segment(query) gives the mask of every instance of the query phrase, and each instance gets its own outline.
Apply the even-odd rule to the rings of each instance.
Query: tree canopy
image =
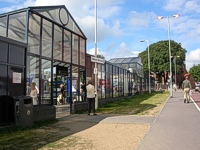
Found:
[[[193,77],[196,82],[200,82],[200,64],[196,65],[192,65],[194,66],[190,68],[189,72]]]
[[[155,73],[159,76],[161,76],[165,75],[165,81],[166,81],[170,71],[169,51],[169,42],[168,40],[164,40],[149,45],[150,63],[150,70]],[[185,56],[186,50],[183,48],[182,48],[181,44],[171,40],[170,43],[171,54],[172,64],[172,73],[174,76],[175,72],[175,63],[176,65],[176,71],[177,75],[183,72],[183,65],[185,60]],[[138,55],[140,56],[143,64],[145,74],[146,73],[148,73],[148,46],[145,51],[142,52]],[[174,60],[176,60],[176,64],[175,62]]]

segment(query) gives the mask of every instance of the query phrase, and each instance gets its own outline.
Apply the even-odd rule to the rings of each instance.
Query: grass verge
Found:
[[[112,102],[101,106],[97,109],[97,113],[105,113],[118,114],[137,115],[158,115],[156,114],[160,111],[156,109],[166,101],[169,96],[169,92],[153,92],[150,94],[148,93],[141,95],[136,96],[129,98],[118,100]]]

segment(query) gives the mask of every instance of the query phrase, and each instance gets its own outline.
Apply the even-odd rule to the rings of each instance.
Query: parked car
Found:
[[[200,82],[197,82],[195,87],[195,91],[200,92]]]

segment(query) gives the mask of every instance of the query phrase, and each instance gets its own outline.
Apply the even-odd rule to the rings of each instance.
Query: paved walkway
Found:
[[[183,95],[182,91],[177,91],[179,92],[174,92],[173,97],[169,99],[161,112],[158,116],[154,121],[149,131],[141,142],[137,149],[138,150],[199,150],[200,148],[200,114],[199,110],[195,107],[194,101],[199,102],[200,98],[200,94],[193,92],[192,96],[194,100],[193,102],[188,103],[184,103],[183,100]]]
[[[183,91],[178,91],[173,93],[173,97],[168,100],[160,113],[157,117],[139,116],[116,116],[105,114],[98,115],[94,117],[95,116],[89,116],[82,114],[69,115],[69,111],[66,110],[66,113],[57,113],[57,118],[60,120],[66,120],[89,123],[94,122],[92,123],[104,122],[119,123],[132,124],[136,123],[137,124],[148,124],[152,126],[149,131],[145,136],[138,146],[137,150],[200,150],[200,109],[195,107],[200,106],[200,93],[193,91],[192,96],[192,102],[188,103],[183,102]]]

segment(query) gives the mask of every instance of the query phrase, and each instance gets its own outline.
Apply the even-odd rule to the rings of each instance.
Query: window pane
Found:
[[[5,16],[3,17],[1,17],[0,20],[0,35],[5,37],[6,35],[6,29],[7,17]]]
[[[80,64],[81,66],[85,66],[85,51],[86,53],[85,46],[85,39],[80,38]]]
[[[66,30],[64,30],[64,61],[67,62],[71,62],[71,33]]]
[[[31,85],[32,82],[35,82],[36,83],[36,87],[38,90],[38,95],[40,94],[39,89],[39,58],[31,56],[28,56],[27,59],[27,69],[26,67],[27,71],[27,85]],[[39,99],[38,101],[34,100],[36,101],[33,101],[33,105],[38,105],[39,103]],[[25,94],[29,95],[31,94],[27,93]]]
[[[73,37],[72,42],[72,63],[74,64],[78,64],[78,57],[79,59],[78,54],[78,40],[79,42],[78,36],[74,35],[71,37]]]
[[[8,37],[15,40],[23,42],[25,41],[25,34],[26,18],[26,12],[21,12],[23,13],[19,13],[12,15],[9,16],[9,20],[8,33]]]
[[[44,19],[43,18],[42,33],[42,55],[50,58],[52,57],[52,23]]]
[[[41,86],[42,86],[41,91],[41,104],[51,104],[51,87],[50,83],[51,79],[51,61],[46,60],[42,59],[41,70],[42,75]]]
[[[54,42],[53,55],[54,59],[61,60],[62,60],[62,28],[61,28],[56,25],[54,27]]]
[[[78,67],[72,66],[72,101],[79,101],[80,97],[79,99],[79,93],[78,92],[80,83],[78,83],[78,79],[79,73]]]
[[[29,19],[29,26],[28,41],[28,50],[30,53],[39,54],[40,42],[40,17],[34,14],[30,14]]]

